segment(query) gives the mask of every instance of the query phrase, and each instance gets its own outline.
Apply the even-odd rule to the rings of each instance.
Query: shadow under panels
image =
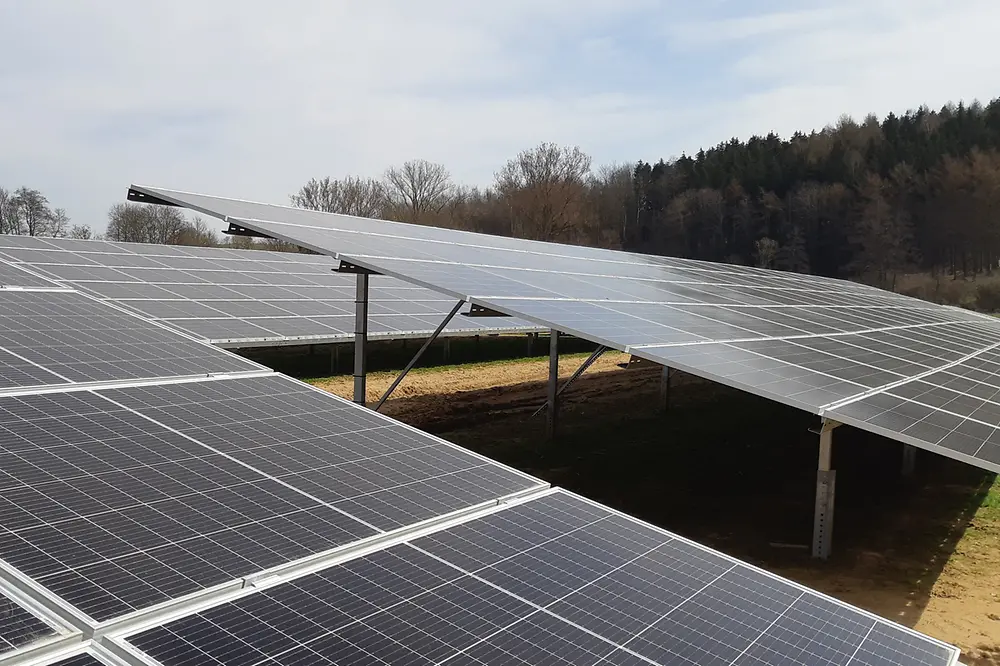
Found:
[[[234,600],[123,639],[136,655],[149,655],[165,666],[281,664],[353,665],[380,664],[535,666],[542,664],[582,666],[694,664],[701,666],[816,666],[946,666],[958,655],[954,648],[570,494],[556,491],[496,512]]]
[[[86,382],[260,371],[260,366],[201,342],[188,339],[171,330],[126,313],[79,293],[0,290],[0,389]]]
[[[539,481],[283,376],[272,375],[153,386],[0,397],[0,552],[6,562],[97,622],[104,621],[378,534],[544,485]]]

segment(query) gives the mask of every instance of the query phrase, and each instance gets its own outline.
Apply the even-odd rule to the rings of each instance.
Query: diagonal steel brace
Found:
[[[443,321],[438,326],[433,333],[425,342],[385,392],[373,408],[377,412],[384,403],[409,372],[419,360],[423,354],[436,339],[443,330],[464,305],[464,301],[458,301]]]
[[[575,380],[581,375],[602,355],[609,349],[603,346],[598,346],[595,350],[571,376],[563,384],[556,393],[556,397],[562,394],[565,389]],[[549,401],[547,401],[533,413],[532,417],[536,416],[544,411],[549,406]]]

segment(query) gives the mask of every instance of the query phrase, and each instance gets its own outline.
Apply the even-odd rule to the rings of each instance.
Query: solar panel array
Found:
[[[61,239],[0,235],[0,285],[9,279],[20,283],[43,284],[47,281],[34,275],[24,279],[22,267],[52,280],[109,301],[188,334],[229,348],[276,344],[340,342],[354,340],[355,276],[333,272],[338,264],[323,255]],[[388,277],[374,276],[370,285],[369,338],[392,339],[429,336],[456,302],[435,292]],[[444,335],[468,335],[534,331],[539,327],[512,318],[456,316],[445,329]]]
[[[682,654],[708,664],[711,655],[744,663],[841,663],[952,665],[957,650],[560,491],[551,494],[541,481],[81,293],[58,287],[0,290],[1,376],[9,379],[0,392],[0,643],[0,663],[75,666],[286,663],[666,663]],[[30,609],[1,602],[30,598]]]
[[[523,240],[329,214],[145,187],[133,187],[133,198],[169,201],[457,297],[657,362],[943,454],[1000,473],[1000,431],[996,417],[1000,405],[1000,321],[981,314],[929,303],[847,281],[698,261]]]
[[[558,492],[342,564],[130,636],[128,642],[164,664],[182,666],[200,664],[473,664],[534,666],[538,664],[910,664],[915,666],[947,663],[954,651],[916,634],[564,492]]]

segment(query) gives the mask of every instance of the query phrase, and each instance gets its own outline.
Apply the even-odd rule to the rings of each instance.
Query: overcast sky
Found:
[[[460,183],[487,185],[505,160],[542,141],[579,145],[599,162],[665,159],[737,136],[820,128],[846,113],[856,116],[1000,96],[999,2],[995,0],[699,0],[507,0],[498,3],[473,0],[171,0],[167,2],[112,0],[26,0],[0,2],[0,187],[37,187],[77,222],[103,228],[108,206],[122,200],[131,182],[281,203],[310,177],[379,176],[388,165],[418,157],[444,163]]]

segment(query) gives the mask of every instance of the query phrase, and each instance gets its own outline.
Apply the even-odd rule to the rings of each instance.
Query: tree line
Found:
[[[59,237],[68,236],[77,237],[81,234],[87,235],[86,228],[81,226],[70,226],[70,220],[64,209],[52,207],[47,198],[38,190],[22,186],[12,191],[0,187],[0,233],[8,234]]]
[[[329,212],[453,228],[514,237],[580,244],[868,280],[892,289],[900,272],[921,271],[954,278],[993,273],[1000,259],[1000,98],[988,104],[948,105],[936,111],[923,107],[901,115],[869,116],[859,122],[845,116],[832,126],[782,139],[773,133],[744,140],[734,139],[691,155],[648,163],[594,165],[590,156],[577,147],[543,143],[520,153],[500,166],[488,187],[471,187],[455,182],[445,165],[417,159],[389,168],[379,177],[312,178],[290,197],[292,205]],[[220,238],[199,218],[188,219],[176,208],[120,203],[111,207],[104,239],[120,241],[290,249],[288,245],[239,237]],[[6,233],[80,237],[94,236],[86,225],[71,225],[63,210],[51,207],[41,192],[22,187],[12,192],[0,189],[0,230]]]
[[[590,245],[842,277],[860,277],[891,289],[900,271],[923,270],[963,278],[995,270],[1000,256],[1000,98],[988,104],[947,105],[936,112],[925,107],[879,120],[874,114],[858,122],[844,115],[835,125],[783,139],[773,133],[744,140],[733,139],[692,155],[650,163],[593,165],[590,157],[577,148],[544,143],[521,153],[500,168],[489,188],[466,187],[453,182],[445,166],[418,160],[388,169],[381,178],[312,179],[290,198],[294,205],[323,211],[450,227],[500,235]]]

